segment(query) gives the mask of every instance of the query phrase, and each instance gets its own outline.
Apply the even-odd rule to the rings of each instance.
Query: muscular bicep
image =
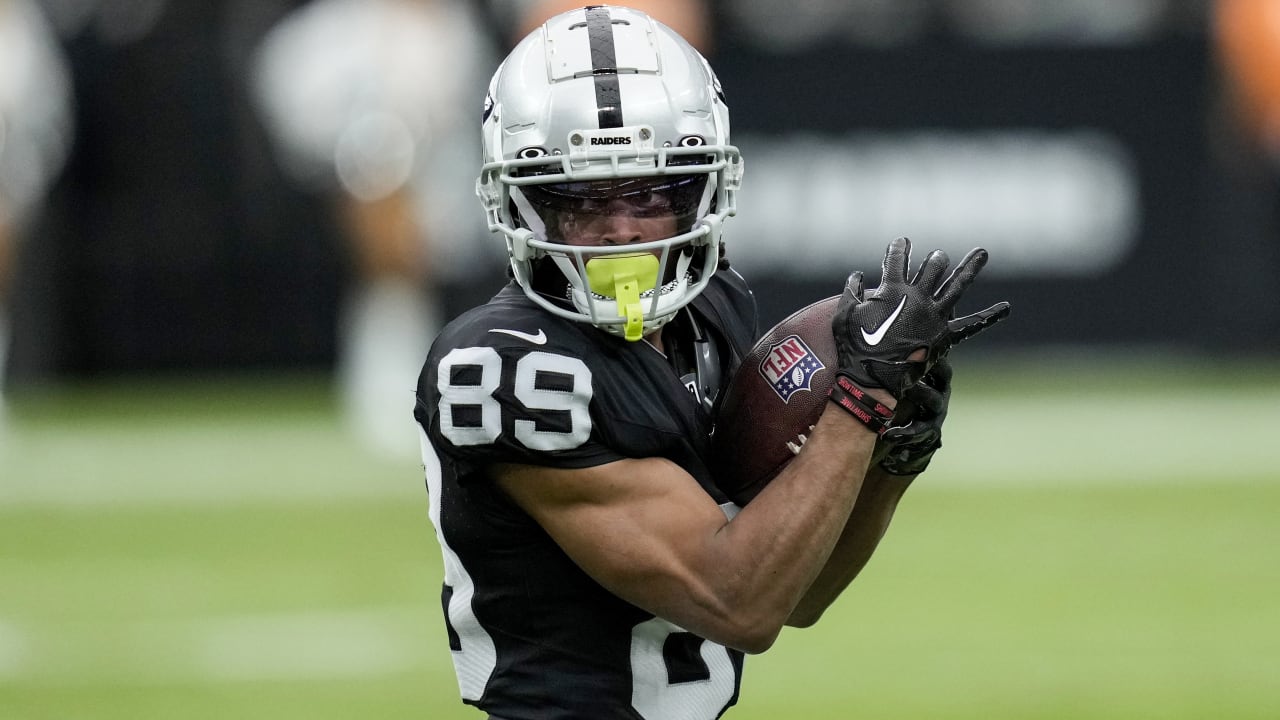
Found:
[[[702,637],[749,652],[767,650],[823,568],[851,513],[875,439],[842,410],[830,405],[802,451],[764,491],[730,521],[694,479],[668,460],[657,458],[619,460],[583,469],[554,469],[515,464],[494,467],[495,478],[515,502],[534,518],[585,572],[621,598]]]
[[[721,509],[683,469],[663,458],[622,460],[590,468],[570,470],[519,465],[499,465],[493,472],[500,486],[549,533],[574,562],[608,590],[631,603],[705,637],[714,636],[721,615],[732,613],[715,592],[715,543],[727,520]]]

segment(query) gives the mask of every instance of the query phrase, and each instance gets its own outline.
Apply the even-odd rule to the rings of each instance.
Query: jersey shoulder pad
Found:
[[[489,347],[519,353],[522,349],[530,351],[570,352],[581,345],[582,329],[569,322],[553,316],[536,307],[515,303],[490,303],[468,311],[449,324],[437,338],[436,345],[445,350],[460,347]]]

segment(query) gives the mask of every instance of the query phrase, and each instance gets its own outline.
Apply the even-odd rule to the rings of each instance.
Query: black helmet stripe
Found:
[[[623,127],[622,109],[613,30],[608,8],[601,6],[588,6],[586,10],[586,20],[594,80],[599,124],[600,129]]]

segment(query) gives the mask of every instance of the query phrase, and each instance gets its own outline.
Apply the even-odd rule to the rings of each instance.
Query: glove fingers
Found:
[[[938,390],[924,382],[918,382],[904,392],[902,399],[909,401],[915,405],[914,418],[926,419],[937,416],[944,409],[944,401],[943,394]]]
[[[918,286],[924,291],[932,295],[937,287],[941,278],[948,268],[950,260],[946,252],[939,249],[933,251],[926,257],[912,283]]]
[[[950,344],[955,345],[973,337],[987,328],[1008,317],[1012,308],[1008,302],[999,302],[986,309],[961,318],[950,320],[947,325],[950,332]]]
[[[846,293],[851,295],[855,299],[860,302],[864,300],[864,294],[863,273],[860,271],[854,271],[849,276],[846,283]]]
[[[890,242],[883,262],[881,286],[894,282],[907,282],[911,249],[910,239],[903,237],[899,237]]]
[[[986,250],[982,248],[974,248],[960,262],[951,274],[933,294],[939,304],[945,307],[953,307],[957,302],[960,296],[974,281],[978,274],[988,261],[989,256]]]
[[[908,410],[902,414],[903,422],[899,425],[891,425],[884,435],[884,440],[900,448],[931,448],[940,444],[941,428],[947,414],[949,393],[953,371],[949,362],[944,359],[938,361],[920,381],[905,391],[897,407]]]
[[[926,448],[936,445],[940,445],[941,431],[939,426],[918,421],[913,421],[902,426],[892,426],[888,428],[882,437],[883,441],[894,446],[896,451],[907,450],[918,448]]]
[[[945,358],[941,358],[935,363],[931,369],[922,380],[930,387],[942,393],[947,393],[950,389],[953,376],[953,369],[949,362]]]
[[[836,310],[833,316],[833,331],[838,337],[848,329],[840,327],[850,316],[853,307],[863,302],[863,276],[861,272],[855,271],[848,276],[845,287],[838,301]]]

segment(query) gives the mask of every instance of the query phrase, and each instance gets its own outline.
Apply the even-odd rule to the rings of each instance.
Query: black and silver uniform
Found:
[[[433,345],[419,381],[415,415],[424,432],[423,448],[431,515],[444,558],[443,607],[454,664],[464,701],[499,717],[515,720],[554,719],[711,720],[737,700],[743,654],[693,635],[614,596],[583,572],[534,520],[517,507],[486,475],[485,468],[496,461],[568,468],[590,467],[626,458],[665,457],[682,467],[720,504],[729,502],[714,485],[706,461],[713,416],[687,384],[694,363],[669,359],[644,342],[628,342],[586,324],[558,318],[535,306],[513,282],[488,302],[451,322]],[[756,338],[755,302],[741,277],[726,266],[665,331],[677,347],[696,348],[695,337],[711,338],[719,365],[718,391]]]

